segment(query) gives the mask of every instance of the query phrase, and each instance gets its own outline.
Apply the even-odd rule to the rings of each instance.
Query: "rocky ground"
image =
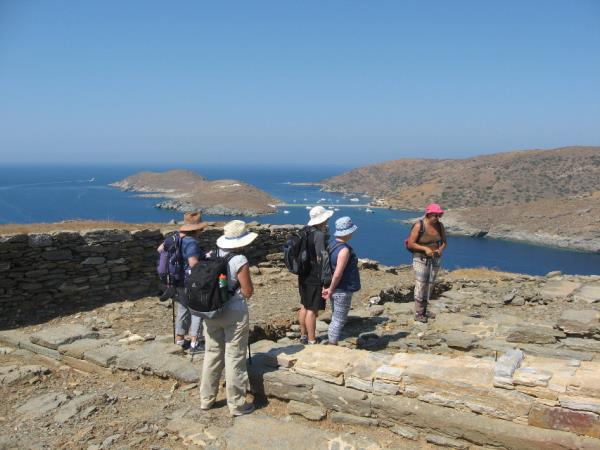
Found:
[[[171,343],[171,308],[154,297],[139,300],[110,303],[90,311],[80,312],[35,325],[0,333],[0,392],[3,397],[0,407],[0,448],[431,448],[446,447],[456,441],[434,437],[417,439],[407,430],[370,426],[374,420],[318,409],[306,410],[304,403],[259,399],[260,409],[249,417],[230,419],[224,400],[208,413],[198,409],[198,375],[202,357],[191,358]],[[431,304],[438,317],[427,325],[412,321],[412,274],[407,267],[388,268],[370,261],[362,261],[363,290],[356,295],[342,345],[382,353],[427,353],[450,356],[469,355],[489,361],[517,346],[528,355],[573,361],[598,361],[600,357],[600,277],[563,276],[559,273],[536,277],[479,270],[465,270],[442,274]],[[256,291],[250,305],[253,340],[268,338],[293,347],[297,342],[296,310],[299,304],[295,277],[273,263],[251,268]],[[326,310],[318,324],[321,335],[325,335],[329,314]]]

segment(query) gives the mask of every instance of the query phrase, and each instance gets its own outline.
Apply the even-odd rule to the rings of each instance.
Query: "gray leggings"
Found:
[[[189,309],[188,304],[187,295],[184,287],[177,287],[177,301],[176,320],[175,324],[176,334],[183,336],[188,335],[191,337],[200,337],[202,328],[202,320],[200,317],[192,315]]]
[[[332,318],[328,330],[328,339],[330,343],[337,343],[341,335],[342,328],[346,322],[351,305],[352,295],[353,293],[349,291],[339,290],[335,290],[331,296]]]

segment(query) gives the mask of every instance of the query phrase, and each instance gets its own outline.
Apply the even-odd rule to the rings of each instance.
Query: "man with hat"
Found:
[[[322,260],[322,253],[326,251],[326,244],[328,240],[327,231],[327,223],[329,218],[333,215],[333,211],[328,210],[321,206],[315,206],[310,211],[310,219],[307,225],[310,230],[308,237],[308,250],[311,263],[311,268],[309,274],[298,276],[298,283],[301,302],[301,307],[299,311],[299,319],[301,335],[300,342],[303,344],[316,344],[316,322],[319,311],[325,309],[325,301],[322,296],[321,266]]]
[[[180,243],[184,269],[184,277],[188,277],[188,269],[196,265],[200,259],[204,258],[204,253],[201,249],[198,243],[197,238],[200,233],[208,224],[202,221],[200,212],[184,213],[184,222],[174,239],[171,237],[167,238],[158,250],[161,251],[169,245],[177,245],[177,239]],[[176,297],[177,309],[175,323],[176,344],[181,346],[185,349],[190,348],[190,351],[194,353],[200,350],[199,345],[199,337],[202,327],[202,319],[191,314],[186,290],[184,284],[176,287]],[[190,340],[185,339],[186,334],[190,336]]]

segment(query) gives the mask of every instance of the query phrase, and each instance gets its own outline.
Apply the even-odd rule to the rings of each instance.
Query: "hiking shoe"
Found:
[[[232,417],[237,417],[248,414],[252,413],[255,409],[255,405],[252,403],[247,403],[241,408],[231,413]]]
[[[428,317],[424,314],[415,314],[415,318],[414,320],[419,322],[426,323],[428,322]]]
[[[182,342],[184,343],[179,343],[181,341],[178,341],[178,343],[181,347],[184,351],[190,348],[191,346],[191,340],[187,340],[187,339]]]
[[[306,336],[301,336],[299,339],[300,344],[305,345],[309,344],[308,343],[308,337]]]
[[[434,319],[436,318],[436,314],[431,311],[426,311],[425,316],[429,319]]]
[[[204,350],[204,343],[202,342],[197,342],[196,345],[191,344],[189,349],[189,353],[192,355],[198,354],[203,352]]]

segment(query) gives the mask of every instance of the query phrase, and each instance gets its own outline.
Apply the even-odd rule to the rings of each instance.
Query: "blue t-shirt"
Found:
[[[188,258],[192,257],[196,257],[201,260],[204,253],[203,253],[197,241],[193,237],[189,236],[184,236],[181,242],[181,248],[182,254],[184,261],[184,265],[186,276],[187,278],[187,273],[189,266]]]

